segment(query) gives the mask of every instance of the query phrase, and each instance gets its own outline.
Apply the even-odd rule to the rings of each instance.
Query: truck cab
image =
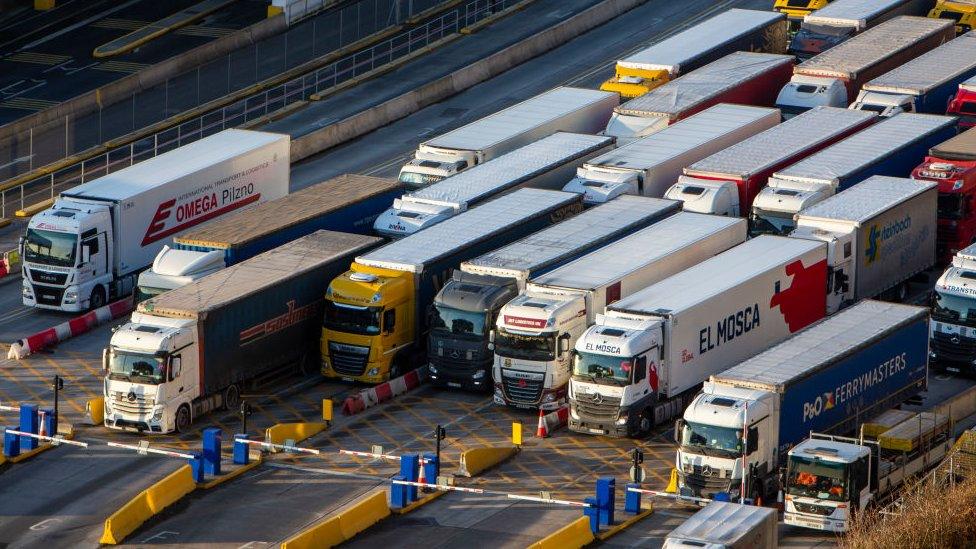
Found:
[[[786,15],[792,28],[797,28],[804,17],[819,9],[824,7],[828,4],[830,0],[774,0],[773,10]]]
[[[787,461],[784,523],[791,525],[833,532],[844,532],[848,530],[853,511],[865,508],[872,500],[877,487],[868,480],[876,477],[878,464],[876,443],[863,442],[859,444],[856,440],[817,435],[802,442],[789,451]],[[874,446],[874,453],[869,445]]]
[[[976,1],[972,0],[938,0],[934,8],[929,12],[928,17],[932,18],[949,19],[955,21],[956,34],[963,34],[970,31],[976,24]]]
[[[958,125],[960,130],[976,126],[976,79],[972,79],[960,85],[959,89],[955,95],[950,99],[947,110],[947,115],[958,116]]]
[[[796,56],[801,62],[817,55],[843,42],[856,34],[859,30],[853,26],[803,22],[791,40],[787,52]]]
[[[749,236],[753,237],[765,234],[784,236],[788,235],[796,228],[795,215],[805,208],[822,201],[833,194],[833,189],[818,183],[770,178],[768,184],[759,192],[754,200],[749,220]]]
[[[616,138],[616,142],[619,147],[638,139],[651,135],[666,128],[670,123],[668,118],[659,116],[640,116],[615,112],[611,116],[604,131],[600,134]]]
[[[206,252],[187,250],[178,250],[165,245],[153,262],[152,267],[139,275],[135,299],[136,303],[140,302],[167,291],[181,287],[225,267],[224,254],[217,250]]]
[[[423,188],[456,174],[480,162],[475,152],[468,151],[439,148],[421,144],[416,152],[415,157],[401,168],[398,179],[404,186],[407,192]]]
[[[612,199],[625,194],[642,196],[642,179],[640,173],[633,171],[623,171],[613,170],[592,166],[577,168],[577,175],[564,186],[562,190],[583,194],[585,204],[598,204],[607,202]]]
[[[957,252],[976,242],[976,165],[976,160],[944,160],[927,155],[922,164],[914,169],[911,175],[912,179],[934,181],[938,184],[938,223],[937,256],[940,262],[949,262]]]
[[[450,206],[422,202],[406,201],[395,199],[392,207],[380,214],[372,226],[378,235],[392,239],[402,238],[443,221],[456,214],[457,210]]]
[[[849,109],[875,112],[882,117],[890,117],[902,113],[912,113],[916,112],[915,103],[915,96],[908,94],[893,94],[874,91],[861,90],[856,99],[849,107]]]
[[[782,88],[777,97],[775,106],[781,111],[784,121],[791,118],[816,106],[830,106],[844,108],[848,106],[848,94],[846,86],[841,80],[834,78],[795,74],[786,85]]]
[[[601,84],[600,90],[619,93],[622,98],[634,98],[642,95],[670,80],[670,74],[668,70],[660,68],[643,68],[639,66],[633,66],[617,61],[614,76]]]
[[[683,211],[734,217],[740,216],[739,186],[733,181],[707,180],[685,176],[679,176],[678,182],[667,190],[665,198],[681,201]]]
[[[932,309],[930,327],[930,346],[929,357],[933,366],[937,369],[954,373],[976,373],[976,314],[976,244],[957,253],[951,264],[934,285],[932,297]]]

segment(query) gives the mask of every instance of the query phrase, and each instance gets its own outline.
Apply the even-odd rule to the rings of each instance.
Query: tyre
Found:
[[[240,391],[237,385],[231,385],[225,389],[223,396],[223,404],[225,410],[236,411],[240,404]]]
[[[650,408],[646,408],[641,412],[641,416],[639,420],[636,435],[640,437],[648,436],[654,424],[653,417],[653,413]]]
[[[397,355],[393,360],[390,367],[389,375],[389,379],[394,379],[402,376],[405,372],[404,364],[403,366],[404,359],[402,355]]]
[[[192,422],[192,418],[190,409],[188,405],[186,404],[180,406],[177,412],[175,422],[176,431],[181,434],[189,432]]]
[[[89,309],[92,310],[98,309],[106,304],[105,290],[101,285],[97,285],[92,291],[89,301]]]

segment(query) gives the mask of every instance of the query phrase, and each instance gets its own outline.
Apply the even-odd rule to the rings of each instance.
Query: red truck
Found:
[[[958,123],[961,128],[976,127],[976,76],[960,84],[958,91],[948,104],[947,114],[958,116],[960,121]]]
[[[938,211],[937,260],[943,263],[950,262],[955,253],[976,242],[976,169],[976,128],[972,128],[931,148],[928,155],[920,165],[913,170],[912,179],[935,181],[938,185]]]

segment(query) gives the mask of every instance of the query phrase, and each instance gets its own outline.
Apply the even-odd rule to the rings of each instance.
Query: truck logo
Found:
[[[649,384],[653,391],[657,392],[659,384],[658,372],[656,363],[652,361],[649,366],[648,377]]]
[[[757,303],[722,318],[715,323],[715,330],[714,335],[710,324],[700,330],[700,345],[699,354],[703,354],[711,350],[735,339],[760,326],[760,313],[758,303]]]
[[[804,403],[803,410],[803,421],[805,422],[820,415],[823,411],[832,409],[836,406],[833,392],[826,392],[819,396],[811,403]]]
[[[537,319],[504,315],[504,323],[512,326],[532,328],[540,329],[546,326],[546,319]]]
[[[296,307],[296,300],[291,300],[286,303],[287,311],[283,314],[242,330],[239,335],[239,339],[242,346],[252,344],[270,335],[292,326],[312,317],[317,313],[321,302],[317,301],[301,307]]]
[[[874,262],[877,258],[882,243],[900,233],[910,229],[911,225],[911,217],[907,215],[904,219],[895,221],[879,229],[878,224],[873,224],[867,234],[867,241],[865,249],[865,255],[869,264]]]
[[[260,200],[262,193],[254,193],[254,183],[247,183],[240,186],[223,189],[218,200],[218,193],[214,191],[192,198],[193,193],[165,201],[159,204],[140,245],[145,246],[190,227]],[[171,221],[176,222],[169,226]]]
[[[804,422],[817,417],[823,412],[832,409],[837,405],[856,398],[863,392],[878,384],[884,383],[886,380],[904,370],[908,366],[906,353],[901,353],[879,364],[870,370],[861,374],[856,377],[837,386],[833,391],[825,392],[812,401],[804,403],[802,416]]]
[[[788,288],[774,293],[770,301],[770,308],[779,308],[791,334],[824,317],[826,313],[826,299],[827,261],[825,259],[805,268],[801,260],[797,260],[785,266],[785,274],[793,279]]]

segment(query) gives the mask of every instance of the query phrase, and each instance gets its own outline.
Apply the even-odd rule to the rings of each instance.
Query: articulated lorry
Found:
[[[781,115],[776,109],[728,104],[718,104],[649,136],[635,140],[619,148],[587,161],[577,171],[576,176],[563,187],[565,191],[582,193],[586,204],[601,203],[625,194],[661,197],[685,167],[707,156],[777,125]]]
[[[431,319],[429,313],[436,294],[462,262],[517,240],[581,212],[583,208],[582,196],[558,191],[526,188],[502,196],[429,228],[357,257],[348,271],[333,279],[326,290],[325,319],[321,342],[322,372],[326,377],[377,383],[398,377],[426,359],[426,345]]]
[[[815,11],[823,8],[829,4],[831,0],[774,0],[773,5],[773,10],[786,15],[792,31],[796,30],[804,18]]]
[[[434,298],[431,327],[427,348],[430,380],[434,385],[490,391],[493,354],[489,349],[488,332],[495,324],[500,308],[523,291],[529,280],[679,212],[681,206],[676,202],[653,198],[622,196],[506,246],[462,263]]]
[[[792,56],[762,53],[734,52],[626,102],[615,108],[603,134],[616,137],[620,146],[635,139],[650,135],[674,123],[719,103],[732,103],[769,107],[774,103],[776,91],[789,80],[794,61]]]
[[[330,278],[342,272],[353,257],[382,243],[381,238],[328,231],[318,231],[188,284],[141,302],[129,322],[114,331],[109,347],[103,351],[104,383],[104,422],[108,428],[153,433],[186,432],[195,418],[219,408],[236,410],[245,386],[260,376],[274,376],[279,369],[315,364],[322,317],[322,297]]]
[[[588,134],[596,134],[602,131],[614,109],[619,103],[619,96],[615,93],[571,87],[558,87],[420,144],[413,159],[403,166],[398,178],[408,189],[417,190],[559,131]]]
[[[949,263],[957,252],[976,242],[976,169],[976,130],[970,129],[931,148],[924,160],[912,173],[912,179],[935,181],[939,188],[938,210],[939,226],[937,237],[937,258],[940,263]]]
[[[552,410],[565,404],[567,388],[572,372],[572,348],[603,307],[745,241],[746,224],[744,220],[682,212],[531,280],[523,293],[502,307],[498,315],[495,330],[490,334],[495,358],[493,373],[495,403],[524,408]]]
[[[277,199],[223,217],[173,238],[173,247],[166,245],[156,256],[150,268],[139,274],[136,298],[137,302],[192,282],[220,269],[240,262],[287,242],[321,229],[362,234],[368,233],[375,218],[393,200],[402,194],[402,186],[396,180],[347,174],[311,186]]]
[[[663,549],[687,549],[691,547],[698,547],[718,549],[778,549],[778,518],[775,510],[767,508],[729,502],[713,501],[669,533],[664,542]]]
[[[946,112],[959,118],[958,126],[964,129],[976,126],[976,76],[961,83],[955,95],[951,98]]]
[[[392,238],[400,238],[431,226],[498,196],[524,187],[558,189],[584,162],[613,148],[614,138],[580,134],[558,132],[427,187],[408,194],[393,202],[393,206],[378,216],[373,227],[378,234]]]
[[[937,0],[935,7],[931,10],[928,17],[954,21],[956,32],[960,35],[971,31],[976,23],[976,0]]]
[[[905,113],[881,121],[831,146],[773,174],[754,200],[750,220],[754,233],[787,234],[796,226],[794,218],[797,213],[818,203],[839,192],[852,187],[873,175],[907,176],[931,147],[955,135],[955,119],[951,117]]]
[[[843,42],[861,32],[899,15],[925,16],[932,5],[932,0],[836,0],[830,4],[804,17],[799,29],[790,42],[788,51],[802,60],[815,56]]]
[[[976,75],[976,33],[971,32],[954,39],[864,84],[856,99],[851,105],[850,109],[871,110],[882,116],[890,116],[904,112],[917,112],[935,114],[945,114],[950,98],[957,92],[959,84]]]
[[[860,423],[919,394],[927,385],[927,312],[924,308],[873,301],[864,301],[725,371],[712,376],[676,424],[678,486],[681,495],[714,499],[720,492],[735,497],[742,495],[755,502],[773,503],[780,488],[780,468],[786,464],[787,452],[815,431],[841,434],[854,431]]]
[[[787,21],[784,15],[766,11],[733,8],[724,11],[694,26],[616,62],[615,76],[601,84],[600,90],[618,92],[624,98],[637,97],[683,74],[716,60],[732,51],[745,51],[784,54],[787,41]]]
[[[932,297],[932,313],[930,351],[929,357],[933,367],[940,371],[969,375],[976,374],[976,243],[956,253],[951,264],[936,282]]]
[[[846,107],[856,98],[863,84],[931,50],[952,39],[955,35],[951,22],[923,17],[901,16],[889,20],[797,65],[789,82],[781,89],[775,103],[788,118],[818,105]]]
[[[783,123],[724,148],[685,167],[682,174],[664,196],[683,201],[683,210],[701,213],[747,217],[751,210],[753,201],[772,174],[868,126],[878,118],[872,114],[831,107],[817,107]]]
[[[168,237],[196,225],[250,205],[284,196],[289,188],[289,137],[285,135],[229,129],[62,192],[50,207],[31,218],[19,246],[22,259],[22,299],[25,306],[74,312],[97,308],[112,300],[130,295],[135,287],[138,273],[150,265]]]

